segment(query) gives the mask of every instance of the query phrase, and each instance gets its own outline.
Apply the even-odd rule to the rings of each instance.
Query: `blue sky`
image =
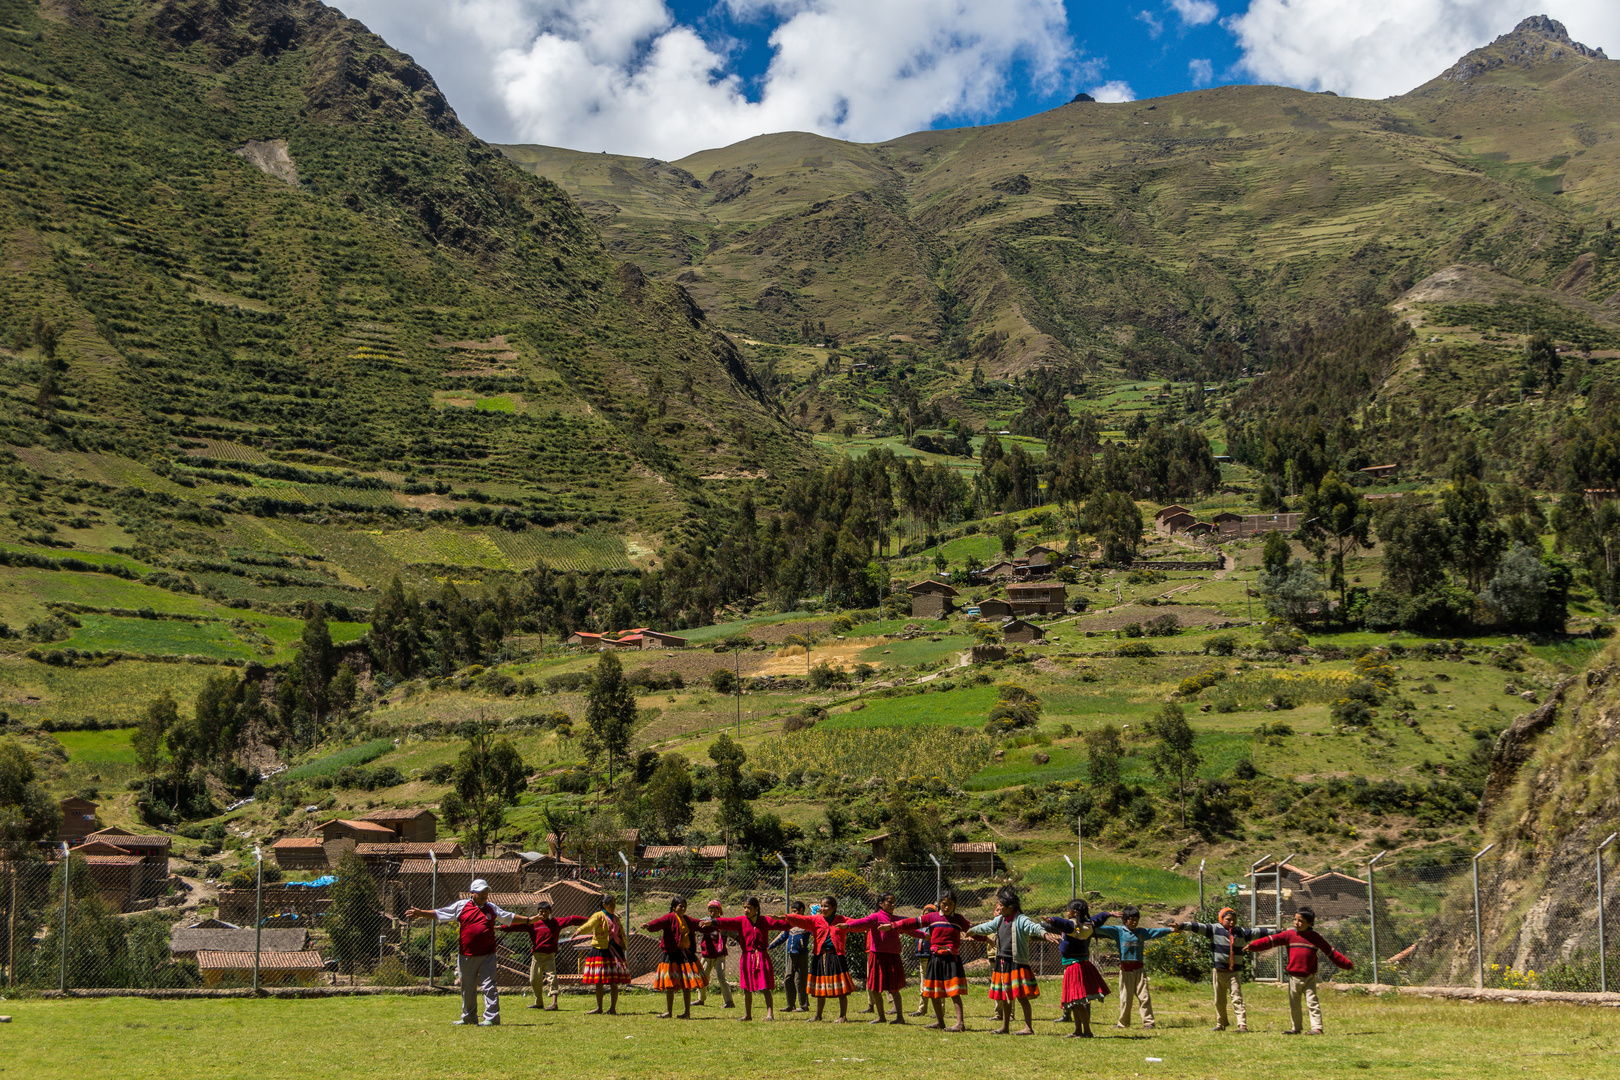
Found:
[[[1572,36],[1590,46],[1620,46],[1620,3],[1615,0],[1404,0],[1394,5],[1352,0],[838,0],[330,0],[428,68],[468,127],[488,141],[533,143],[672,159],[770,132],[796,130],[873,143],[922,129],[998,122],[1049,110],[1085,90],[1104,102],[1140,99],[1241,82],[1271,83],[1375,99],[1399,95],[1434,77],[1465,53],[1509,31],[1525,16],[1543,13],[1565,22]]]

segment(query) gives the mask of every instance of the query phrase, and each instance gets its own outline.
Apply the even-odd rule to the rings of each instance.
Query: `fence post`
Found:
[[[70,860],[69,849],[67,842],[62,842],[61,847],[64,884],[62,907],[62,937],[60,955],[59,980],[59,990],[65,993],[67,986],[67,951],[69,927]]]
[[[1201,859],[1200,866],[1198,872],[1199,900],[1199,909],[1201,918],[1205,905],[1205,889],[1204,876],[1206,859]]]
[[[1378,950],[1376,942],[1376,910],[1374,876],[1376,863],[1388,853],[1386,849],[1370,859],[1368,863],[1367,877],[1369,908],[1370,946],[1372,957],[1372,984],[1377,985],[1379,981],[1378,974]]]
[[[255,942],[252,990],[256,996],[260,991],[260,956],[262,932],[262,848],[256,844],[254,850],[256,865],[255,932]]]
[[[1598,930],[1600,981],[1600,991],[1607,993],[1606,964],[1606,932],[1604,906],[1605,901],[1604,890],[1603,850],[1615,840],[1620,833],[1612,833],[1597,847],[1596,860],[1598,909]]]
[[[781,853],[777,852],[775,856],[782,867],[783,873],[784,897],[784,912],[792,911],[790,884],[790,869],[789,865]]]
[[[1492,843],[1472,857],[1472,878],[1476,947],[1476,970],[1477,988],[1484,989],[1484,978],[1481,909],[1479,896],[1478,861],[1496,845]]]
[[[1250,882],[1251,909],[1249,925],[1252,927],[1258,924],[1258,916],[1257,869],[1271,859],[1273,855],[1269,855],[1251,864],[1248,875]],[[1259,961],[1257,958],[1256,963],[1255,978],[1259,979]]]
[[[928,857],[935,867],[936,875],[936,905],[942,895],[942,869],[939,861],[932,853],[928,853]]]
[[[1276,917],[1275,924],[1279,932],[1283,929],[1281,898],[1281,874],[1282,868],[1296,853],[1290,853],[1274,863],[1274,909]],[[1284,964],[1279,954],[1276,979],[1279,986],[1285,982]]]
[[[1083,815],[1077,817],[1077,891],[1084,891],[1083,860]]]
[[[1071,873],[1071,903],[1076,900],[1078,895],[1077,888],[1077,884],[1076,867],[1073,861],[1069,859],[1067,855],[1064,855],[1065,862],[1069,865]]]
[[[430,920],[429,929],[428,960],[430,989],[435,989],[436,965],[436,939],[437,915]],[[435,852],[430,848],[429,857],[431,866],[430,901],[430,907],[436,911],[437,883],[437,857]]]
[[[623,921],[622,925],[626,926],[630,925],[631,895],[631,883],[630,864],[623,851],[617,851],[618,857],[622,865],[624,873],[624,892],[625,900]],[[727,866],[729,871],[730,860],[728,852]]]
[[[10,871],[10,890],[8,894],[8,951],[7,984],[8,988],[15,987],[16,939],[17,879],[17,862],[8,858],[8,867]]]

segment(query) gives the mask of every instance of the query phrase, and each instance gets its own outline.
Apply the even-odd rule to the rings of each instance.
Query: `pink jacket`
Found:
[[[791,924],[787,920],[761,914],[757,923],[749,921],[745,916],[721,917],[713,920],[714,928],[722,933],[729,933],[737,937],[742,951],[745,955],[751,952],[768,952],[769,932],[791,929]]]
[[[886,924],[891,924],[898,921],[898,917],[890,913],[880,910],[869,915],[845,923],[846,931],[866,930],[868,935],[867,949],[869,953],[900,953],[900,934],[897,930],[879,931],[874,928]]]

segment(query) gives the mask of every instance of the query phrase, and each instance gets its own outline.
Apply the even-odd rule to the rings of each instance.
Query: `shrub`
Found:
[[[1116,656],[1124,658],[1144,658],[1156,656],[1157,654],[1152,645],[1144,641],[1137,642],[1126,642],[1116,647],[1115,652]]]
[[[737,686],[736,677],[732,670],[725,668],[718,668],[710,673],[709,679],[711,687],[718,693],[728,695],[734,692]]]
[[[1214,636],[1206,640],[1204,650],[1207,654],[1219,656],[1231,656],[1236,652],[1239,642],[1238,636],[1228,633]]]
[[[1179,617],[1172,613],[1167,613],[1149,620],[1143,628],[1148,636],[1164,637],[1177,635],[1180,631]]]

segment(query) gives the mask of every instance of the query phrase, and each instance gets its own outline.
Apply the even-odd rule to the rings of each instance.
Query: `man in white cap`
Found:
[[[500,1024],[499,1000],[496,982],[496,944],[495,929],[497,924],[526,923],[527,919],[504,910],[489,901],[489,885],[484,879],[474,879],[469,888],[470,898],[458,900],[447,906],[436,909],[410,908],[406,914],[406,918],[433,917],[436,921],[458,922],[460,931],[458,973],[462,994],[462,1017],[453,1023],[460,1025],[496,1026]],[[477,993],[481,988],[484,999],[483,1019],[479,1020],[476,1013]]]

